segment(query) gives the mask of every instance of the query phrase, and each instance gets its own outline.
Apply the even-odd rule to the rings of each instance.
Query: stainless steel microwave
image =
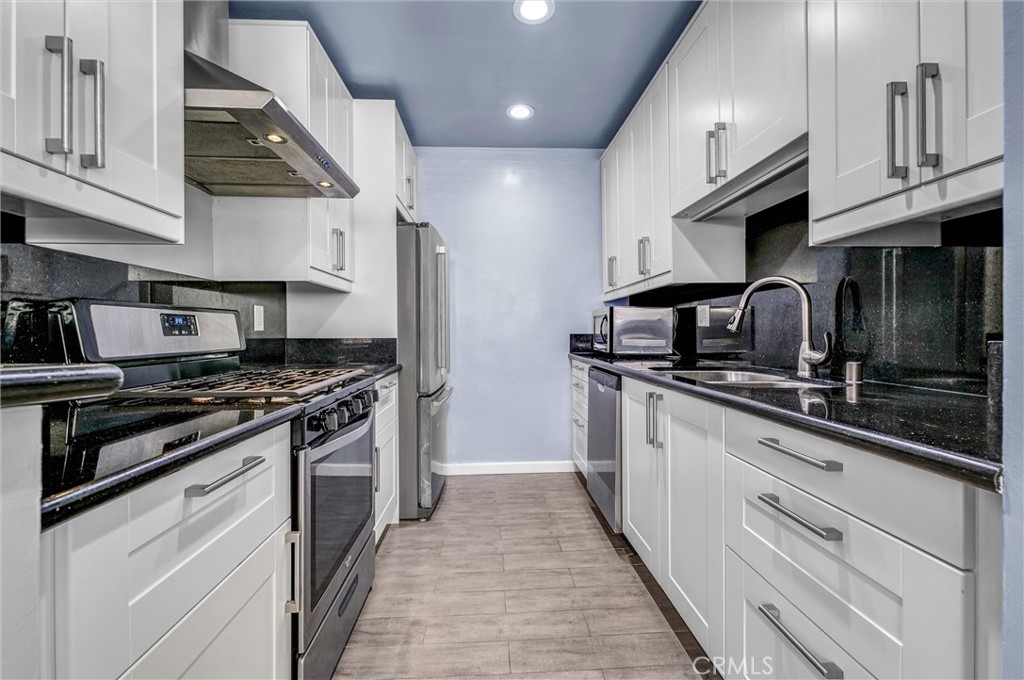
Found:
[[[673,340],[675,312],[674,308],[621,307],[601,307],[593,312],[593,350],[618,355],[668,355],[673,353]]]

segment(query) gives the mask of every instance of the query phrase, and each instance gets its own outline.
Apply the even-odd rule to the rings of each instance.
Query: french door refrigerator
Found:
[[[448,402],[454,389],[447,384],[450,373],[450,314],[448,270],[448,254],[443,238],[429,223],[403,223],[398,225],[398,361],[402,367],[399,377],[399,493],[400,516],[405,520],[430,517],[446,482],[440,466],[446,461]]]

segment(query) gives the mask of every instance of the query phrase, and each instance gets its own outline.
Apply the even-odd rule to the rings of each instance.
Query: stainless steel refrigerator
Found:
[[[448,402],[454,390],[447,384],[450,373],[450,315],[448,269],[448,254],[443,238],[429,223],[404,223],[398,225],[398,359],[402,367],[399,377],[399,492],[400,515],[404,520],[430,517],[446,482],[439,464],[446,460]]]

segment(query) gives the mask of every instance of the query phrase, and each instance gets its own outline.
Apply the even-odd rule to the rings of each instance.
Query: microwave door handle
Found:
[[[608,340],[607,332],[608,320],[608,315],[602,316],[602,318],[599,330],[599,334],[603,343],[607,344]]]

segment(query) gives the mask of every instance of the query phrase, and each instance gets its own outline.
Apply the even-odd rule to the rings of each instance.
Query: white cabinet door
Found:
[[[713,142],[706,137],[720,119],[719,108],[717,2],[711,2],[704,5],[688,26],[685,36],[668,58],[669,97],[670,177],[670,211],[674,216],[716,187],[714,155],[720,155]]]
[[[72,124],[65,129],[66,154],[47,152],[48,138],[56,141],[49,143],[52,151],[59,151],[63,117],[73,115],[73,99],[62,100],[62,64],[68,63],[67,81],[73,88],[76,66],[73,43],[70,55],[61,51],[65,34],[65,4],[63,0],[2,0],[0,6],[0,105],[0,149],[18,155],[32,162],[63,173],[75,148],[74,129]]]
[[[260,546],[159,641],[151,647],[123,677],[134,680],[172,678],[284,678],[280,671],[290,669],[290,644],[282,644],[282,638],[291,637],[288,616],[282,616],[290,582],[279,573],[280,569],[289,570],[287,560],[281,560],[288,526],[286,524]]]
[[[637,154],[635,138],[642,135],[642,131],[637,129],[639,124],[635,117],[630,117],[618,136],[619,142],[616,157],[616,199],[618,229],[617,238],[617,251],[621,259],[619,273],[621,277],[620,286],[632,284],[640,279],[640,258],[635,226],[634,159]]]
[[[601,159],[602,225],[604,264],[604,288],[606,292],[616,288],[621,284],[620,268],[622,259],[619,254],[618,241],[619,224],[618,220],[617,165],[618,143],[616,138],[607,148]]]
[[[416,204],[418,177],[418,164],[414,150],[407,132],[401,119],[396,112],[396,196],[400,206],[414,221],[416,217]]]
[[[927,181],[965,168],[967,155],[966,122],[966,0],[921,0],[919,11],[919,29],[920,51],[912,86],[917,91],[917,110],[912,124],[917,141],[917,156],[914,163],[920,167],[920,181]]]
[[[807,54],[806,3],[798,0],[769,0],[754,2],[747,0],[728,0],[716,3],[718,11],[720,116],[727,126],[724,136],[727,162],[724,168],[726,182],[807,132],[807,85],[806,62]]]
[[[967,165],[971,166],[1003,155],[1003,40],[1002,3],[997,0],[966,0],[966,115]]]
[[[405,166],[407,175],[406,180],[407,185],[406,194],[406,206],[415,221],[417,217],[418,181],[418,162],[413,145],[406,135],[405,156]]]
[[[710,607],[720,605],[712,598],[709,586],[709,570],[713,550],[720,548],[722,538],[719,533],[717,547],[710,542],[710,504],[721,502],[719,494],[714,494],[708,436],[708,403],[673,392],[668,394],[668,427],[671,447],[665,450],[665,480],[661,515],[662,523],[662,557],[660,582],[669,598],[702,646],[709,650]]]
[[[655,576],[659,576],[658,550],[659,540],[660,489],[659,460],[662,449],[651,445],[653,420],[651,408],[659,393],[644,383],[623,378],[621,401],[622,414],[623,532],[637,553]]]
[[[573,458],[578,471],[586,477],[588,469],[587,446],[588,430],[587,421],[575,411],[571,412],[572,436],[572,446]]]
[[[837,0],[810,3],[809,72],[810,217],[814,219],[911,187],[919,182],[914,116],[918,90],[913,82],[919,51],[918,37],[919,15],[918,2],[892,2],[888,0]],[[893,133],[892,146],[888,142],[887,125]],[[891,108],[892,118],[886,121]]]
[[[309,52],[308,63],[309,90],[308,94],[309,108],[308,129],[319,142],[327,149],[330,141],[329,124],[329,104],[331,96],[331,84],[334,74],[334,69],[318,42],[310,39],[307,44]]]
[[[671,270],[673,265],[673,222],[670,208],[669,113],[668,68],[663,66],[652,83],[646,95],[646,105],[650,119],[650,161],[652,170],[650,196],[651,225],[648,234],[650,239],[648,259],[649,276],[657,276]]]
[[[635,281],[646,279],[648,275],[647,265],[650,234],[653,216],[653,168],[652,164],[653,148],[652,144],[650,111],[646,95],[640,101],[626,123],[629,133],[632,179],[630,193],[632,208],[632,249],[637,255],[631,278]],[[624,253],[629,251],[620,243]]]
[[[375,449],[375,532],[378,541],[388,524],[397,521],[397,436],[397,417],[383,428],[376,440]]]

